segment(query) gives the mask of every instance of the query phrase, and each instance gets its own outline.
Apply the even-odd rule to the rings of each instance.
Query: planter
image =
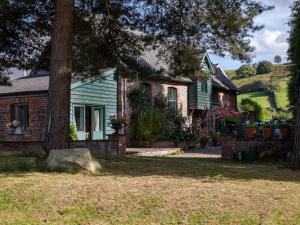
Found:
[[[123,128],[123,125],[119,123],[112,123],[111,126],[113,130],[114,128],[115,132],[114,134],[119,134],[119,130]]]
[[[256,128],[246,128],[245,130],[245,134],[247,139],[255,139],[256,137]]]
[[[288,137],[288,132],[289,132],[288,128],[280,128],[281,135],[281,139],[287,139]]]
[[[272,139],[273,135],[273,128],[263,128],[262,131],[263,138],[268,139]]]

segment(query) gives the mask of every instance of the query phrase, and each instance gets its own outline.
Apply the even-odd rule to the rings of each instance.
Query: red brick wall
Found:
[[[213,89],[214,94],[218,97],[217,98],[218,101],[214,103],[212,107],[213,111],[224,111],[222,112],[231,111],[237,111],[237,99],[236,94],[233,93],[229,91],[226,91]]]
[[[17,141],[15,140],[24,141],[41,141],[43,137],[43,133],[44,131],[46,114],[47,106],[47,96],[29,96],[25,97],[15,97],[1,98],[0,101],[0,140],[5,141]],[[29,113],[29,126],[28,130],[21,135],[17,137],[15,135],[11,135],[9,130],[5,125],[10,122],[10,105],[16,103],[27,103],[29,108],[28,107]]]

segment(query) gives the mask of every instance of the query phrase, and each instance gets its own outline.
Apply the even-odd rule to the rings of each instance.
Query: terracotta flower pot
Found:
[[[273,135],[273,128],[263,128],[262,131],[263,138],[268,139],[272,139]]]
[[[287,139],[288,137],[288,128],[280,128],[281,135],[281,139]]]
[[[246,127],[245,132],[247,139],[254,139],[256,136],[256,128],[247,128]]]

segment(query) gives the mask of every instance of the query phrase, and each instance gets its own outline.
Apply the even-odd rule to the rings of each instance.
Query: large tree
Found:
[[[292,14],[290,22],[291,31],[290,32],[289,43],[289,47],[288,54],[289,58],[294,65],[292,76],[289,85],[289,96],[292,107],[296,120],[294,134],[294,144],[292,158],[292,167],[295,169],[300,169],[300,53],[299,55],[300,49],[300,1],[296,0],[292,7]]]
[[[73,33],[74,9],[74,0],[57,0],[55,8],[55,16],[52,35],[50,69],[48,100],[47,120],[44,145],[46,150],[64,148],[69,148],[69,119],[64,119],[70,117],[70,92],[71,84],[72,62],[72,50],[74,34]]]
[[[196,63],[199,52],[205,49],[221,55],[228,53],[235,59],[250,60],[249,54],[253,49],[250,45],[251,33],[263,28],[254,24],[253,18],[265,10],[272,8],[254,0],[122,0],[76,0],[73,4],[71,0],[61,1],[57,0],[56,8],[52,7],[51,1],[41,0],[23,0],[15,1],[3,0],[7,4],[16,6],[21,9],[23,4],[27,4],[28,11],[18,13],[27,15],[32,9],[36,16],[25,19],[20,19],[17,29],[21,31],[26,30],[22,23],[28,24],[33,32],[43,38],[35,38],[44,42],[33,45],[35,52],[30,49],[35,40],[30,40],[30,46],[26,47],[26,43],[18,43],[26,49],[37,54],[25,55],[18,55],[16,51],[11,54],[12,58],[22,57],[24,63],[17,61],[13,64],[24,67],[38,61],[37,67],[50,68],[50,80],[48,114],[45,149],[64,148],[68,145],[69,102],[70,92],[69,87],[72,71],[74,75],[82,74],[95,75],[99,74],[99,69],[114,66],[123,74],[142,74],[146,71],[137,63],[137,59],[146,46],[151,43],[151,47],[159,46],[158,56],[165,58],[171,67],[170,75],[195,76],[202,68]],[[26,37],[25,32],[19,34],[11,33],[7,35],[9,41],[16,37],[21,40]],[[52,36],[48,34],[49,28],[53,26],[52,20],[55,12],[56,16]],[[46,24],[33,22],[47,14]],[[74,32],[72,32],[71,26],[73,20],[75,21]],[[8,17],[6,21],[16,20]],[[49,8],[46,14],[44,8]],[[48,59],[51,51],[51,61]],[[36,47],[43,46],[42,50]],[[49,41],[49,36],[54,40]],[[64,8],[65,12],[59,11]],[[69,51],[71,46],[73,51]]]

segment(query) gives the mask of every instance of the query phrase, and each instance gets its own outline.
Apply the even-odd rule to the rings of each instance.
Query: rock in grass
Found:
[[[74,148],[72,149],[65,149],[51,150],[47,159],[47,167],[53,170],[60,169],[85,169],[90,171],[94,173],[101,168],[100,164],[97,161],[93,160],[91,154],[89,150],[85,148]]]

